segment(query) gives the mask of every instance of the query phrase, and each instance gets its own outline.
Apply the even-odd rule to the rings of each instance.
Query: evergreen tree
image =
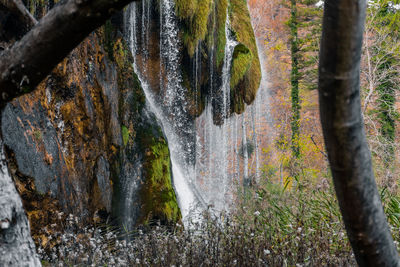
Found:
[[[299,139],[300,129],[300,112],[299,87],[299,79],[298,60],[299,56],[298,37],[298,26],[297,9],[297,5],[296,0],[291,0],[291,15],[289,23],[290,31],[291,55],[291,63],[292,67],[291,72],[291,90],[292,112],[292,119],[291,123],[292,135],[291,142],[292,140],[292,150],[294,158],[299,158],[300,154]]]
[[[318,60],[319,42],[321,31],[321,27],[322,9],[316,5],[317,0],[291,0],[290,5],[290,18],[288,23],[290,30],[291,66],[291,91],[292,113],[291,127],[292,131],[292,150],[294,158],[299,158],[301,153],[299,144],[300,132],[300,112],[301,108],[300,93],[301,90],[313,90],[317,88],[318,66]]]

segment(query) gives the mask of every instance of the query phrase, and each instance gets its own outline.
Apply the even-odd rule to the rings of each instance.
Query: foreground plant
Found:
[[[340,213],[331,193],[309,194],[300,192],[284,193],[279,186],[270,184],[247,189],[238,202],[241,208],[230,214],[222,214],[217,217],[212,215],[215,211],[204,212],[202,222],[192,223],[184,229],[181,225],[170,227],[161,226],[156,223],[152,226],[145,226],[128,233],[109,226],[79,228],[79,220],[71,216],[67,217],[64,227],[65,232],[48,230],[50,242],[38,249],[41,259],[50,265],[68,266],[73,265],[96,266],[102,265],[113,266],[196,266],[201,264],[205,266],[275,266],[289,265],[293,266],[297,264],[308,266],[335,265],[346,266],[355,264],[353,256],[340,219]],[[59,229],[55,224],[53,229]]]

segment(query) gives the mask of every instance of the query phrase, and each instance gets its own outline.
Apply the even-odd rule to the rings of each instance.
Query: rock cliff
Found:
[[[7,105],[2,114],[2,132],[10,168],[32,225],[33,233],[40,234],[42,227],[54,221],[58,212],[72,213],[79,216],[85,223],[103,222],[111,218],[125,224],[130,228],[137,224],[160,220],[164,223],[172,223],[180,220],[180,214],[172,186],[168,145],[162,131],[153,115],[147,110],[142,89],[132,67],[132,57],[118,29],[118,17],[92,34],[61,63],[46,80],[41,83],[33,93],[19,98]]]

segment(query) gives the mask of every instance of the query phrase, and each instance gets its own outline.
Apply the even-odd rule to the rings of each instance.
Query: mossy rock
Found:
[[[251,66],[253,58],[253,54],[251,52],[245,45],[241,44],[240,44],[235,47],[233,55],[231,73],[230,88],[235,88],[238,84],[241,79],[245,76]]]
[[[114,193],[114,216],[118,217],[120,212],[119,203],[121,200],[121,195],[119,176],[121,175],[122,161],[137,157],[141,159],[143,168],[142,175],[142,183],[138,192],[139,197],[140,215],[136,220],[136,224],[147,224],[157,220],[164,224],[174,224],[181,220],[181,216],[174,190],[172,184],[172,174],[170,166],[170,156],[167,142],[160,127],[157,123],[156,118],[145,109],[145,95],[138,77],[135,73],[132,64],[133,58],[128,46],[113,24],[110,22],[103,27],[103,38],[102,43],[106,50],[108,58],[116,64],[118,77],[118,85],[120,92],[119,115],[121,122],[121,133],[124,146],[119,148],[118,156],[112,164],[113,179],[115,180]]]
[[[256,41],[252,26],[249,12],[247,6],[247,2],[244,0],[230,0],[229,12],[232,29],[238,42],[240,43],[240,47],[236,49],[237,57],[234,59],[231,71],[231,90],[234,103],[232,103],[234,112],[239,113],[244,112],[244,103],[239,99],[243,99],[246,104],[251,104],[254,100],[261,81],[261,71],[257,48]],[[251,53],[243,53],[246,49],[247,48]]]
[[[225,50],[226,40],[225,29],[226,19],[228,8],[228,0],[215,0],[216,2],[216,27],[217,35],[216,42],[217,40],[216,49],[216,64],[217,68],[218,68],[222,67],[223,59],[224,61]]]
[[[183,22],[183,41],[188,53],[191,57],[194,55],[196,48],[199,42],[204,40],[206,36],[208,31],[208,27],[209,17],[211,9],[212,4],[212,0],[176,0],[175,3],[177,17]]]
[[[122,125],[122,131],[121,129],[123,140],[123,142],[125,146],[128,144],[129,138],[130,137],[129,130],[125,125]]]
[[[140,134],[138,134],[138,142],[144,154],[143,165],[144,175],[145,179],[140,192],[142,205],[140,223],[145,224],[151,223],[155,221],[159,221],[165,225],[174,224],[181,220],[181,214],[177,202],[176,196],[173,187],[171,177],[171,165],[168,145],[159,126],[155,124],[146,123],[140,130]]]

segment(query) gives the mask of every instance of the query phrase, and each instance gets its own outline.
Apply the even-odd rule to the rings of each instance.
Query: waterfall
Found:
[[[272,145],[271,142],[274,131],[273,126],[274,124],[272,120],[270,106],[270,100],[269,83],[266,68],[267,61],[266,56],[264,49],[264,40],[256,38],[256,43],[261,67],[261,71],[262,75],[259,88],[254,102],[252,106],[252,112],[254,112],[254,117],[252,120],[254,123],[254,150],[256,163],[255,170],[255,179],[257,183],[261,178],[261,173],[262,163],[266,161],[262,152],[262,148]]]
[[[247,137],[246,132],[247,134],[246,127],[246,121],[244,120],[242,124],[242,151],[244,160],[243,167],[243,177],[245,186],[247,184],[248,184],[249,175],[248,172],[248,156],[249,158],[248,152],[248,148]]]
[[[147,44],[140,44],[139,38],[145,36],[149,36],[149,26],[142,27],[139,32],[137,15],[139,3],[132,3],[127,10],[125,20],[127,37],[134,59],[134,70],[138,77],[145,93],[148,107],[157,117],[167,138],[170,150],[172,167],[174,189],[177,193],[178,202],[183,217],[186,218],[194,207],[206,205],[205,203],[193,184],[193,163],[194,145],[193,141],[195,137],[194,132],[194,125],[187,111],[187,104],[185,101],[185,89],[181,86],[182,78],[179,69],[179,54],[180,42],[178,36],[178,29],[175,15],[173,0],[162,0],[160,4],[160,49],[159,53],[160,59],[160,76],[159,78],[160,90],[159,94],[155,94],[148,79],[149,75],[158,75],[158,73],[150,73],[146,68],[147,59],[142,56],[143,50],[137,46],[147,47]],[[147,10],[146,6],[143,4],[142,11]],[[142,1],[149,5],[148,1]],[[150,12],[148,14],[150,18]]]
[[[226,42],[224,59],[222,69],[222,84],[220,88],[216,88],[214,81],[215,72],[214,65],[214,46],[212,45],[209,61],[209,74],[210,80],[206,105],[202,114],[196,118],[190,115],[186,94],[188,89],[183,86],[182,74],[180,70],[182,43],[179,37],[179,30],[175,10],[175,0],[159,0],[159,18],[154,18],[150,9],[153,0],[145,0],[141,3],[133,2],[125,12],[125,33],[134,58],[134,70],[140,80],[146,96],[147,106],[157,117],[167,138],[170,150],[173,176],[173,184],[184,221],[193,219],[199,211],[209,208],[217,212],[227,210],[234,199],[235,184],[241,184],[253,174],[258,180],[262,158],[259,151],[260,141],[258,133],[264,123],[257,123],[263,119],[265,99],[257,99],[252,107],[248,107],[242,115],[230,114],[230,73],[234,48],[238,44],[231,31],[228,14],[225,26]],[[195,49],[193,64],[194,90],[193,90],[195,106],[198,107],[202,63],[199,42]],[[153,51],[155,46],[150,33],[153,24],[157,24],[160,30],[158,51]],[[215,104],[221,116],[222,125],[215,125],[213,119]],[[248,136],[252,136],[255,149],[255,153],[249,153]],[[154,61],[150,60],[153,52],[158,52],[159,63],[156,67]],[[256,162],[256,167],[249,166],[250,159]],[[261,86],[258,95],[267,90]],[[215,16],[212,24],[215,29]]]

